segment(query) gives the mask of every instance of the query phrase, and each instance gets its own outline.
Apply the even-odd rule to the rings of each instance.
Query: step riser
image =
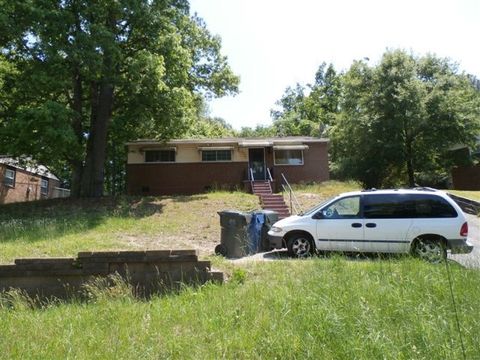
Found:
[[[256,182],[252,184],[252,192],[259,197],[260,203],[263,209],[277,212],[279,219],[283,219],[290,216],[289,208],[286,204],[284,199],[282,195],[273,194],[268,182]]]
[[[287,213],[288,211],[288,209],[282,208],[269,207],[265,207],[265,209],[267,209],[279,212],[280,213]]]

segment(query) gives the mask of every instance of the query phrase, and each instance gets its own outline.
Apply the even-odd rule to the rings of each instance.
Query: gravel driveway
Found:
[[[448,255],[448,257],[466,267],[473,268],[480,268],[480,218],[476,216],[466,214],[468,222],[469,228],[469,241],[474,247],[473,251],[469,254]]]

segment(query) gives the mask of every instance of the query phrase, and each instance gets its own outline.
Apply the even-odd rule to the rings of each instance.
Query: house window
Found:
[[[41,195],[46,195],[44,196],[48,195],[48,179],[41,179]]]
[[[304,164],[303,157],[303,151],[301,150],[276,150],[275,149],[274,154],[275,165],[302,165]]]
[[[176,153],[175,150],[151,150],[145,152],[145,162],[175,162]]]
[[[4,181],[3,181],[5,185],[11,187],[15,187],[15,183],[16,171],[11,169],[6,169],[4,179]]]
[[[227,161],[231,161],[231,150],[202,150],[202,161],[205,162],[216,162]]]

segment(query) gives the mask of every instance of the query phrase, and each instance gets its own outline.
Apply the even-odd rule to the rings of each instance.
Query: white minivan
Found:
[[[435,263],[446,257],[447,249],[453,253],[470,253],[474,247],[467,241],[468,231],[468,224],[464,214],[457,204],[444,192],[428,188],[419,189],[379,190],[370,190],[345,193],[302,214],[283,219],[274,224],[268,233],[271,247],[276,248],[287,247],[289,254],[298,257],[305,257],[315,250],[328,251],[386,253],[412,253]]]

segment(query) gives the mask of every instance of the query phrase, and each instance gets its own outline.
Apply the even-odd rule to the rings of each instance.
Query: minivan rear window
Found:
[[[369,219],[396,218],[450,218],[459,216],[456,211],[446,200],[439,196],[424,194],[384,194],[378,195],[372,194],[364,196],[363,206],[364,217]]]

